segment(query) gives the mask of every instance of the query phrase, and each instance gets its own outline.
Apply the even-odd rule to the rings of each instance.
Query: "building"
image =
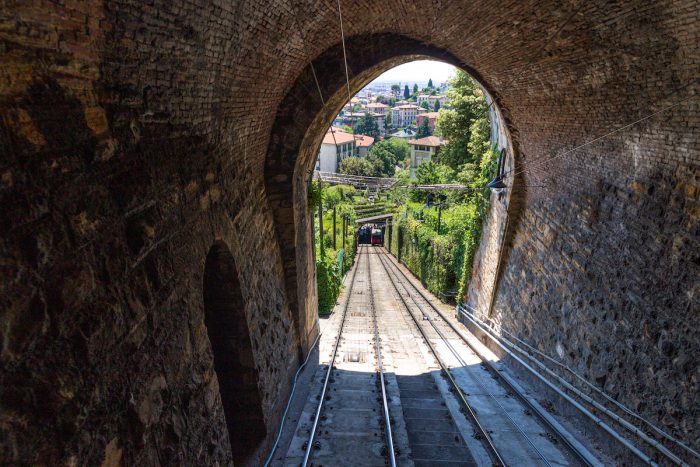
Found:
[[[440,103],[440,107],[444,106],[447,102],[447,97],[443,95],[433,95],[428,97],[428,103],[431,108],[435,108],[435,104],[438,100]]]
[[[417,103],[419,106],[424,102],[428,102],[428,100],[430,96],[429,94],[419,94],[417,97]]]
[[[439,100],[441,108],[445,104],[447,100],[446,96],[442,95],[437,95],[419,94],[417,97],[417,103],[419,106],[424,103],[427,103],[431,109],[435,107],[435,103]]]
[[[333,123],[336,126],[347,125],[354,129],[359,120],[365,117],[365,115],[369,113],[375,120],[378,126],[380,135],[385,135],[385,130],[386,118],[383,114],[371,112],[344,112],[336,117]]]
[[[354,136],[335,127],[331,127],[327,132],[323,139],[316,162],[316,170],[324,172],[337,172],[341,160],[345,158],[358,155]]]
[[[416,120],[416,126],[419,127],[423,124],[423,120],[428,119],[428,126],[432,132],[434,132],[437,120],[439,113],[437,112],[426,112],[417,115]]]
[[[357,157],[366,157],[374,142],[374,138],[364,135],[354,135],[355,141],[355,145],[357,149]]]
[[[373,102],[375,103],[370,103],[366,105],[366,108],[368,112],[374,113],[378,113],[383,115],[387,114],[390,108],[388,105],[378,102]]]
[[[410,171],[410,176],[415,178],[415,171],[421,163],[429,161],[438,156],[440,147],[447,142],[436,136],[430,136],[419,139],[412,139],[408,141],[410,149],[411,160]]]
[[[392,108],[392,127],[398,128],[408,126],[414,124],[417,114],[420,109],[421,108],[413,104],[405,104]]]

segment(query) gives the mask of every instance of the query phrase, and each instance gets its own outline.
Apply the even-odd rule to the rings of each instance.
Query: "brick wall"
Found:
[[[218,2],[191,0],[47,2],[32,0],[4,3],[0,16],[0,254],[3,280],[0,286],[0,458],[3,462],[104,464],[228,464],[231,458],[203,315],[202,284],[205,257],[214,241],[226,242],[239,269],[268,431],[276,427],[298,359],[315,335],[315,304],[308,218],[304,208],[305,186],[325,124],[347,98],[335,2]],[[548,187],[519,189],[517,213],[509,220],[495,317],[547,352],[561,342],[563,356],[602,382],[640,410],[690,439],[696,422],[698,366],[689,356],[698,355],[698,100],[524,175],[522,184]],[[695,2],[608,2],[543,4],[539,2],[391,2],[342,2],[352,92],[390,66],[426,55],[460,64],[475,75],[497,99],[513,140],[516,163],[526,166],[664,106],[671,91],[696,79],[699,65],[697,8]],[[324,98],[322,105],[309,65],[312,60]]]

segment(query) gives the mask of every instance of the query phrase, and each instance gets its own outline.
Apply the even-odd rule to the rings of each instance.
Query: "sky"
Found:
[[[390,81],[404,82],[423,81],[427,81],[431,78],[436,85],[445,81],[454,73],[455,69],[453,66],[442,62],[425,60],[420,60],[404,64],[389,70],[378,77],[375,81],[381,82]]]

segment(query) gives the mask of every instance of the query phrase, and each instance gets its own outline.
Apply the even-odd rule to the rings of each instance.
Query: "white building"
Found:
[[[417,97],[417,103],[419,106],[424,102],[428,102],[428,98],[431,96],[427,94],[419,94]]]
[[[354,135],[356,148],[357,148],[357,155],[360,157],[366,157],[374,142],[374,138],[369,136],[356,134]]]
[[[374,119],[378,126],[379,132],[381,135],[385,135],[385,126],[386,118],[384,114],[369,112],[346,112],[341,115],[338,115],[334,121],[334,125],[347,125],[354,129],[358,122],[368,114]]]
[[[424,162],[430,161],[438,155],[439,153],[440,146],[447,142],[435,136],[429,136],[422,138],[408,141],[410,149],[411,160],[410,171],[410,177],[415,179],[415,172],[419,165]]]
[[[370,103],[366,105],[367,112],[382,114],[382,115],[386,115],[387,114],[389,110],[389,106],[385,104],[378,102],[373,102],[375,103]]]
[[[358,155],[354,136],[332,126],[325,135],[318,154],[316,166],[316,170],[324,172],[337,172],[340,163],[344,158]]]
[[[417,104],[420,106],[423,102],[427,102],[430,108],[433,109],[435,106],[435,102],[439,100],[441,108],[445,104],[447,100],[446,96],[442,95],[435,95],[419,94],[417,97]]]
[[[420,107],[413,104],[405,104],[392,108],[392,126],[396,127],[396,128],[408,126],[414,124]]]

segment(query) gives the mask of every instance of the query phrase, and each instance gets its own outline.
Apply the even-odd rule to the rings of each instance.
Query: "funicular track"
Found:
[[[479,439],[488,453],[494,465],[523,465],[525,461],[530,465],[552,465],[567,464],[600,465],[598,460],[554,420],[533,404],[479,353],[466,338],[420,290],[381,248],[375,248],[375,253],[404,309],[422,336],[442,370],[442,375],[448,380],[452,392],[461,404],[463,413],[470,419],[475,431],[475,438]],[[477,398],[465,391],[462,386],[465,381],[463,374],[457,375],[459,368],[469,366],[466,360],[468,354],[470,361],[479,360],[479,365],[502,387],[495,395],[493,385],[485,382],[487,378],[474,378],[471,382],[472,391],[482,395]],[[504,426],[494,427],[494,419],[499,419]],[[561,444],[567,448],[565,453],[558,449]],[[446,354],[450,357],[451,364],[446,361]],[[537,420],[530,415],[537,415]],[[478,408],[473,407],[478,402]]]
[[[301,466],[312,465],[315,452],[322,447],[318,439],[320,431],[331,436],[339,431],[343,435],[342,428],[334,431],[333,420],[321,426],[323,421],[331,418],[324,415],[327,406],[326,402],[330,400],[330,389],[333,384],[337,384],[336,379],[342,378],[337,369],[337,361],[344,344],[350,346],[358,341],[350,336],[346,342],[349,320],[354,319],[364,321],[370,316],[365,316],[364,311],[368,311],[371,317],[372,350],[374,354],[376,377],[374,386],[366,375],[347,376],[343,383],[345,388],[356,383],[365,387],[361,389],[367,393],[373,386],[382,395],[375,397],[364,397],[353,409],[357,411],[365,409],[374,413],[377,407],[368,407],[381,401],[381,421],[375,420],[378,427],[383,429],[384,450],[370,449],[370,455],[366,457],[361,456],[363,445],[357,444],[356,454],[358,458],[344,457],[340,452],[330,461],[339,465],[388,465],[395,467],[396,463],[391,423],[382,358],[379,330],[372,286],[372,276],[368,255],[362,254],[365,247],[360,247],[357,264],[354,268],[343,307],[341,320],[330,360],[327,367],[313,420],[305,446],[304,455]],[[366,289],[359,290],[358,283],[365,281],[358,278],[358,272],[362,269],[359,275],[366,280]],[[337,423],[347,423],[349,417],[338,417]],[[363,301],[358,302],[357,297],[368,297],[368,304]],[[352,358],[359,361],[361,352],[356,352]],[[372,424],[363,428],[371,430]],[[349,312],[355,315],[349,318]],[[363,404],[370,404],[363,408]],[[325,461],[329,461],[327,455]]]

